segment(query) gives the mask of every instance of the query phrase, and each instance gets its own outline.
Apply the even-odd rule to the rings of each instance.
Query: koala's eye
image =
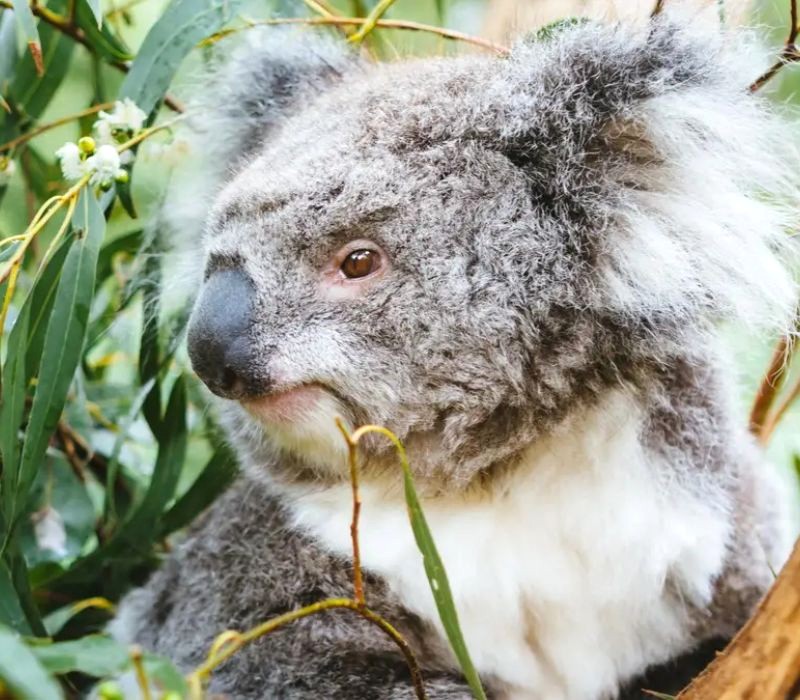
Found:
[[[350,279],[362,278],[372,273],[377,270],[380,264],[380,255],[375,251],[367,249],[357,249],[348,254],[346,258],[342,261],[340,268],[343,274]]]

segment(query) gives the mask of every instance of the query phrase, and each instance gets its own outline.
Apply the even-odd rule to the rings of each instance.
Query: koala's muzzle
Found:
[[[210,390],[223,398],[240,399],[259,395],[264,389],[254,361],[250,333],[255,288],[249,277],[241,270],[227,269],[214,272],[205,282],[192,314],[188,332],[188,349],[193,369]]]

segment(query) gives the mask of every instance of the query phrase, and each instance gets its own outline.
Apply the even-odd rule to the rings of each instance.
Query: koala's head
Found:
[[[262,37],[261,48],[228,69],[227,117],[213,138],[237,144],[221,169],[236,160],[236,173],[221,190],[206,221],[203,280],[189,329],[189,349],[194,368],[211,390],[228,401],[230,422],[246,435],[252,463],[278,450],[299,474],[343,474],[346,446],[333,421],[384,424],[405,440],[419,475],[462,484],[512,456],[576,407],[619,385],[636,386],[724,318],[784,313],[793,296],[793,287],[778,259],[785,218],[773,194],[782,189],[787,167],[775,157],[776,124],[762,103],[742,89],[750,76],[737,69],[717,40],[662,21],[643,29],[581,25],[546,40],[521,43],[508,57],[484,56],[367,66],[348,56],[332,40]],[[381,464],[381,452],[372,444],[367,463]]]

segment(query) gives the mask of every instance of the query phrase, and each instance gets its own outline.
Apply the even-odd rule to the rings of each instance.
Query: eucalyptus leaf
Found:
[[[230,484],[238,472],[237,460],[234,453],[227,447],[221,444],[215,452],[200,474],[188,489],[162,517],[160,528],[160,536],[165,536],[188,525],[192,520],[209,506]]]
[[[129,666],[131,662],[129,650],[114,639],[106,635],[93,634],[82,637],[81,639],[33,646],[32,651],[40,664],[51,674],[60,675],[72,672],[79,672],[96,677],[107,677],[119,673]]]
[[[40,116],[51,100],[67,73],[75,46],[74,40],[50,25],[43,24],[40,28],[42,59],[44,67],[44,75],[40,77],[32,57],[27,53],[19,63],[9,93],[9,99],[17,110],[25,117],[36,118]],[[67,6],[66,0],[55,0],[48,5],[52,11],[60,13],[65,11]],[[26,3],[28,0],[19,0]]]
[[[241,0],[173,0],[148,33],[121,88],[120,98],[129,97],[145,112],[151,113],[163,98],[181,62],[199,41],[219,30],[233,17],[241,4]]]
[[[94,49],[99,56],[108,61],[126,61],[133,58],[133,54],[118,35],[106,24],[101,24],[100,4],[99,0],[76,0],[76,23],[81,28]]]
[[[39,662],[35,655],[16,633],[7,627],[0,625],[0,680],[9,689],[16,700],[62,700],[63,695],[58,685],[48,674]]]
[[[44,339],[37,385],[33,398],[23,445],[15,500],[17,505],[10,511],[12,523],[41,463],[50,437],[59,419],[75,369],[81,357],[94,289],[97,258],[105,229],[105,220],[92,191],[83,190],[78,201],[72,223],[76,239],[68,253],[61,273]]]
[[[30,53],[37,75],[40,76],[44,74],[44,64],[42,56],[42,47],[36,20],[29,4],[28,0],[12,0],[15,15],[19,29],[28,46]]]

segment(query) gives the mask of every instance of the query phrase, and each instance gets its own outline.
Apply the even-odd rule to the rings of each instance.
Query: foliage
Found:
[[[244,643],[302,615],[331,607],[351,608],[393,638],[413,668],[414,658],[390,623],[369,610],[359,575],[357,537],[354,541],[354,598],[321,602],[246,632],[222,631],[205,664],[185,680],[167,660],[121,646],[101,632],[122,593],[143,581],[169,549],[169,538],[192,521],[235,478],[235,460],[205,410],[203,397],[181,356],[180,341],[188,313],[163,305],[157,289],[164,275],[163,242],[135,217],[152,209],[181,143],[170,128],[185,107],[175,94],[179,70],[202,70],[206,46],[254,24],[296,21],[328,24],[377,58],[394,56],[397,50],[442,53],[468,41],[488,50],[503,51],[489,42],[419,22],[445,23],[450,7],[444,0],[373,1],[281,0],[257,7],[258,17],[244,19],[242,0],[115,0],[0,0],[0,279],[0,327],[3,331],[0,414],[0,695],[41,700],[79,694],[93,682],[129,670],[168,697],[200,697],[208,673]],[[380,430],[398,446],[410,518],[444,627],[476,698],[483,693],[463,639],[444,570],[423,515],[401,446],[387,430],[369,427],[343,437],[351,443],[355,526],[359,515],[354,445],[366,430]],[[143,112],[141,124],[123,120],[118,101],[127,98]],[[68,187],[62,177],[69,160],[75,176]],[[68,138],[71,144],[58,161],[52,153]],[[105,698],[118,691],[105,685]]]
[[[165,309],[157,291],[163,275],[162,240],[136,219],[136,210],[158,205],[151,193],[161,188],[159,157],[147,158],[148,141],[158,142],[161,159],[181,146],[170,129],[185,107],[169,92],[186,57],[196,67],[206,56],[193,49],[206,40],[214,42],[252,22],[237,17],[241,0],[171,0],[158,10],[137,0],[116,7],[96,0],[51,0],[43,4],[0,0],[0,200],[4,200],[0,257],[0,326],[4,327],[0,408],[0,695],[41,700],[80,693],[95,681],[131,670],[142,683],[172,697],[200,697],[209,672],[239,645],[283,623],[276,619],[251,632],[224,632],[205,665],[186,680],[164,659],[122,646],[101,632],[124,591],[142,582],[170,547],[168,537],[191,522],[236,476],[235,459],[206,414],[202,394],[178,353],[187,309]],[[341,31],[356,36],[373,55],[392,49],[388,37],[379,37],[394,10],[387,3],[360,3]],[[288,15],[339,21],[339,10],[325,2],[309,2],[310,11],[289,3],[274,3],[264,18],[271,22]],[[320,603],[353,609],[395,640],[413,667],[412,651],[390,624],[368,609],[363,597]],[[420,536],[426,559],[437,562],[437,579],[446,589],[446,578],[427,530]],[[462,640],[456,650],[479,697],[483,694]],[[461,639],[451,599],[444,623],[448,632]],[[111,698],[119,690],[104,684],[101,692]],[[433,9],[440,19],[446,8],[440,0]],[[422,517],[417,504],[413,519],[417,528]],[[18,219],[20,208],[27,211],[28,224]],[[72,138],[52,156],[65,135]]]

